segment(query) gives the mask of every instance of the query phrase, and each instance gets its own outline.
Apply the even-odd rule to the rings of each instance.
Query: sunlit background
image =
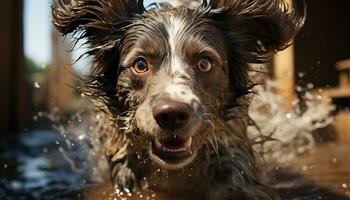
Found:
[[[88,132],[94,129],[87,119],[83,124],[81,118],[88,116],[85,112],[91,108],[91,103],[76,90],[77,76],[83,77],[89,73],[91,58],[85,57],[77,60],[84,51],[78,43],[76,50],[71,51],[71,37],[65,38],[55,31],[51,22],[50,0],[4,0],[4,4],[0,8],[0,83],[1,87],[0,114],[0,199],[37,199],[43,196],[53,199],[68,198],[76,199],[82,195],[82,191],[95,186],[96,177],[103,177],[97,169],[92,167],[91,160],[83,160],[99,150],[87,148]],[[350,199],[350,161],[347,157],[350,153],[350,25],[350,1],[346,0],[324,1],[308,0],[308,16],[305,26],[294,40],[294,45],[279,53],[267,65],[257,66],[267,74],[256,76],[265,83],[256,89],[261,94],[260,99],[253,101],[250,114],[265,134],[276,131],[275,136],[289,144],[270,146],[272,150],[279,148],[284,149],[270,155],[274,159],[278,159],[282,165],[289,163],[294,176],[284,174],[272,184],[287,199]],[[155,0],[145,0],[145,6],[151,4]],[[96,175],[95,179],[91,180],[91,174]]]

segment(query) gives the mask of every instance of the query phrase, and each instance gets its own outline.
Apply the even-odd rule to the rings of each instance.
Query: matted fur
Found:
[[[57,0],[53,6],[53,20],[56,27],[63,35],[72,34],[78,40],[87,39],[89,49],[87,53],[94,58],[92,75],[82,83],[82,90],[93,98],[99,108],[103,110],[107,117],[105,129],[101,131],[106,154],[110,164],[112,181],[120,189],[127,188],[132,191],[148,188],[179,196],[179,199],[206,199],[210,200],[223,199],[279,199],[269,188],[259,183],[257,172],[257,165],[246,132],[249,118],[247,112],[250,100],[249,95],[253,83],[248,79],[249,63],[262,63],[267,61],[274,53],[287,47],[291,40],[303,25],[305,17],[305,6],[303,0],[294,1],[294,11],[289,11],[287,4],[281,0],[219,0],[205,1],[195,10],[183,6],[173,7],[169,4],[159,4],[147,11],[140,0]],[[191,93],[191,101],[194,105],[194,116],[198,118],[192,127],[186,127],[187,131],[193,132],[196,157],[193,161],[177,170],[164,169],[151,157],[149,149],[154,138],[163,133],[150,116],[150,110],[160,97],[164,87],[170,82],[175,82],[175,77],[186,91]],[[213,76],[200,75],[190,66],[197,49],[209,52],[217,68]],[[140,77],[132,74],[129,62],[139,55],[143,49],[152,58],[158,72]],[[177,66],[181,73],[173,69],[175,60],[182,65]],[[143,125],[142,118],[148,122]],[[180,29],[175,33],[171,33],[175,29]]]

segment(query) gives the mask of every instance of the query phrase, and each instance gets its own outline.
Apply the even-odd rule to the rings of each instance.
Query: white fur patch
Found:
[[[166,87],[165,92],[170,94],[170,98],[189,104],[193,102],[199,102],[199,97],[192,91],[190,87],[186,86],[186,80],[183,79],[183,77],[188,77],[190,76],[185,69],[186,65],[179,54],[182,52],[177,52],[178,44],[181,37],[186,27],[186,22],[183,18],[171,16],[169,22],[170,22],[167,28],[167,31],[169,35],[170,57],[170,63],[171,63],[169,72],[173,75],[170,84]]]
[[[181,35],[185,27],[185,23],[184,19],[177,17],[176,17],[172,15],[170,18],[169,24],[167,28],[167,30],[169,37],[169,42],[171,53],[170,51],[171,65],[171,73],[184,73],[183,64],[181,58],[177,53],[176,50],[179,39],[177,38],[181,37]]]
[[[194,94],[192,90],[187,86],[183,84],[174,84],[174,83],[168,85],[165,90],[166,93],[170,94],[170,98],[176,100],[189,104],[190,104],[194,101],[199,102],[199,100],[198,96]]]

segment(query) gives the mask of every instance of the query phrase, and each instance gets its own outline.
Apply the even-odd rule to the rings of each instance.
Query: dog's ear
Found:
[[[294,0],[291,8],[285,1],[287,0],[211,0],[208,4],[212,10],[213,16],[220,17],[219,21],[224,20],[224,24],[228,27],[230,36],[235,38],[237,44],[242,44],[241,46],[244,50],[253,54],[256,54],[255,59],[259,60],[261,58],[272,52],[280,51],[289,46],[293,38],[303,25],[306,17],[306,6],[304,0]]]
[[[75,38],[81,39],[85,37],[92,46],[97,45],[109,46],[108,42],[114,41],[115,43],[119,39],[122,30],[121,29],[131,22],[132,18],[137,15],[142,14],[145,10],[143,4],[143,0],[53,0],[52,10],[53,22],[57,30],[64,35],[72,33],[75,34]]]
[[[141,16],[145,11],[143,4],[143,0],[53,0],[52,10],[53,22],[57,30],[64,35],[72,34],[74,41],[74,46],[81,38],[88,46],[84,55],[93,55],[92,68],[92,72],[90,76],[82,80],[79,85],[79,90],[89,96],[97,100],[102,104],[97,106],[106,111],[105,106],[115,113],[118,113],[116,103],[116,92],[117,75],[119,72],[119,46],[123,36],[135,19]]]

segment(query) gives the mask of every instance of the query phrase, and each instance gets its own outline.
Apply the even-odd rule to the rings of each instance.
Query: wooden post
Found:
[[[350,88],[350,59],[346,60],[340,61],[336,63],[336,69],[340,72],[339,79],[339,87],[344,88]]]
[[[292,109],[293,107],[293,101],[295,93],[294,92],[295,82],[294,78],[295,74],[294,48],[293,45],[282,51],[278,53],[278,54],[274,56],[273,62],[274,70],[274,80],[282,87],[278,89],[277,89],[276,93],[282,97],[283,97],[283,104],[285,108],[287,111]],[[290,6],[291,8],[292,4],[292,0],[286,0]]]
[[[58,108],[64,111],[69,110],[71,105],[72,105],[72,101],[74,97],[74,90],[73,88],[75,84],[74,82],[72,66],[72,59],[71,52],[69,52],[69,45],[57,31],[53,29],[52,36],[52,64],[49,70],[49,106],[48,106],[51,111],[55,108]]]
[[[276,92],[279,96],[283,97],[283,104],[286,110],[291,110],[292,108],[293,101],[294,97],[294,92],[295,82],[294,77],[295,75],[294,50],[293,46],[291,46],[286,49],[285,50],[280,52],[276,55],[275,56],[273,60],[275,81],[279,84],[280,88],[277,89]]]
[[[19,131],[20,128],[24,126],[25,121],[28,116],[26,102],[28,95],[26,95],[26,77],[23,55],[23,4],[22,0],[4,0],[1,2],[0,13],[0,45],[1,43],[0,52],[0,90],[1,95],[0,102],[0,127],[1,133],[11,133]]]

